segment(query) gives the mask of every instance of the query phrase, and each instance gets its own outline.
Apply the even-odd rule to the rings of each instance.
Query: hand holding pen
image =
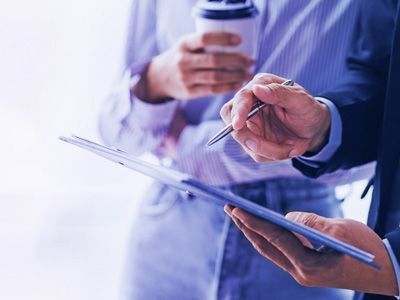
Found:
[[[207,146],[210,146],[214,144],[235,130],[234,129],[231,122],[219,132],[212,138],[207,142]],[[257,100],[257,101],[253,106],[250,112],[247,117],[247,121],[265,108],[267,104],[259,100]],[[291,80],[286,80],[286,81],[282,83],[282,85],[293,86],[294,82]]]
[[[249,84],[236,94],[232,100],[225,104],[221,110],[221,116],[226,124],[230,124],[234,131],[227,126],[223,134],[230,130],[233,137],[256,162],[264,162],[288,159],[302,155],[306,152],[318,152],[326,143],[331,121],[329,108],[325,104],[318,101],[299,85],[287,86],[291,83],[283,78],[270,74],[259,74]],[[255,98],[265,104],[264,108],[253,112],[259,105],[254,106]]]

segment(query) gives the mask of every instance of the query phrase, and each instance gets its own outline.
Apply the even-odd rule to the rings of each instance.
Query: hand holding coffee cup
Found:
[[[195,98],[211,95],[230,92],[238,90],[244,83],[251,79],[252,75],[249,71],[254,62],[253,60],[240,53],[213,52],[211,53],[204,51],[208,47],[236,47],[241,44],[241,38],[235,34],[224,32],[210,32],[206,33],[194,33],[185,36],[170,49],[153,58],[149,65],[147,72],[136,86],[133,92],[140,98],[149,102],[158,102],[170,98],[189,100]]]
[[[240,87],[250,79],[254,64],[255,52],[257,43],[256,36],[256,18],[258,11],[250,0],[200,0],[193,10],[196,26],[196,33],[185,36],[169,50],[155,57],[151,62],[146,73],[132,92],[145,101],[154,102],[164,101],[169,98],[182,99],[187,100],[200,97],[237,91]]]
[[[241,43],[233,47],[213,46],[207,47],[207,51],[212,52],[239,52],[253,59],[256,57],[257,35],[257,21],[258,11],[257,9],[251,0],[199,0],[193,10],[193,14],[195,18],[197,32],[201,33],[208,32],[231,32],[241,37]]]

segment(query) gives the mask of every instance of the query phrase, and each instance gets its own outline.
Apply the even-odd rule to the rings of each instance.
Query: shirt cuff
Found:
[[[393,266],[397,281],[398,288],[400,289],[400,266],[398,261],[394,253],[389,241],[386,239],[384,239],[383,242],[389,255]],[[400,299],[400,295],[397,295],[396,298],[399,299]]]
[[[330,160],[340,146],[342,138],[342,121],[338,110],[332,102],[327,99],[319,97],[314,98],[328,106],[330,112],[331,120],[331,124],[329,138],[328,142],[321,151],[316,154],[312,156],[302,156],[298,158],[305,164],[314,167],[318,167],[320,163],[326,162]]]
[[[131,96],[132,108],[130,113],[129,118],[138,124],[145,127],[162,127],[169,126],[173,118],[178,105],[178,101],[170,101],[158,104],[153,104],[143,101],[135,96]]]
[[[129,86],[130,100],[130,109],[129,113],[125,119],[128,124],[135,124],[136,127],[146,128],[150,128],[156,130],[163,128],[169,128],[171,122],[174,116],[176,110],[178,106],[178,101],[176,100],[153,104],[148,102],[144,101],[132,93],[130,93],[134,85],[138,83],[141,77],[141,73],[133,74],[131,69],[131,78]]]

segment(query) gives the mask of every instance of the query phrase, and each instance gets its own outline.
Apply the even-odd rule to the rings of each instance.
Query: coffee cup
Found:
[[[210,46],[206,48],[206,51],[211,52],[240,52],[250,58],[256,58],[257,42],[257,21],[258,11],[257,9],[251,0],[199,0],[193,9],[193,14],[195,18],[196,31],[200,33],[211,32],[227,32],[239,35],[241,39],[241,43],[237,46]]]

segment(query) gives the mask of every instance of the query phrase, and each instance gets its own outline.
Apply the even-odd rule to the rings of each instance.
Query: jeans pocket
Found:
[[[163,184],[157,183],[153,183],[149,189],[146,193],[142,202],[140,210],[141,213],[147,216],[154,217],[158,217],[164,215],[170,211],[176,204],[182,200],[181,192],[175,189],[169,187]]]

